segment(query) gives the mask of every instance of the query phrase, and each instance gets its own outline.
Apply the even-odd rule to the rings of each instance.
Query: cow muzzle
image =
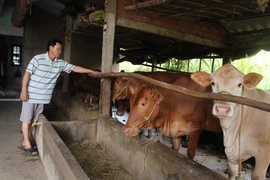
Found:
[[[124,111],[121,111],[117,110],[116,113],[118,116],[123,116],[124,115]]]
[[[217,116],[218,118],[231,117],[233,114],[233,109],[231,105],[226,103],[215,103],[213,107],[213,115]]]
[[[128,136],[132,137],[138,135],[139,131],[139,128],[137,127],[133,127],[131,128],[127,126],[123,126],[122,129],[123,133]]]

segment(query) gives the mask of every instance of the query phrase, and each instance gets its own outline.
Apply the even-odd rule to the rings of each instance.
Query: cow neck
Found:
[[[223,132],[224,140],[225,151],[228,158],[229,159],[234,162],[241,164],[240,159],[241,161],[240,151],[241,153],[241,143],[240,145],[241,139],[242,130],[243,118],[244,106],[240,104],[236,104],[234,111],[233,116],[228,118],[220,118],[220,124],[222,128]],[[243,87],[241,97],[244,97],[244,89]]]
[[[231,159],[230,156],[234,154],[239,154],[234,152],[237,151],[238,151],[239,145],[238,139],[239,137],[239,132],[241,113],[241,106],[239,105],[236,106],[234,114],[232,117],[228,118],[220,118],[220,124],[222,128],[223,132],[224,141],[225,151],[229,159]]]

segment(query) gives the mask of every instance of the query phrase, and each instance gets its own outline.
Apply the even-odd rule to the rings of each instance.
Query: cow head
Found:
[[[126,124],[123,128],[123,131],[126,135],[131,136],[136,136],[139,132],[139,130],[150,126],[152,122],[156,117],[159,111],[159,103],[163,100],[163,96],[158,92],[156,88],[148,85],[143,84],[139,87],[135,86],[130,86],[129,89],[132,95],[131,94],[130,103],[130,114],[128,120]]]
[[[117,108],[116,115],[121,116],[123,116],[125,112],[129,107],[129,100],[127,99],[123,99],[125,100],[118,100],[116,101],[117,105]]]
[[[226,64],[211,74],[209,74],[205,72],[198,72],[191,75],[191,77],[194,81],[203,86],[207,86],[211,84],[213,93],[223,93],[232,95],[237,96],[242,96],[242,94],[245,88],[249,88],[247,89],[253,88],[261,81],[262,77],[261,75],[256,73],[252,73],[244,74],[238,70],[233,66],[229,64]],[[213,110],[213,114],[220,118],[226,117],[230,117],[233,115],[233,111],[236,105],[235,103],[220,101],[215,100],[214,103]]]
[[[129,98],[130,94],[129,95],[128,85],[127,87],[129,80],[129,78],[127,77],[117,77],[115,80],[114,85],[113,83],[112,95],[112,99],[118,100],[123,99]]]

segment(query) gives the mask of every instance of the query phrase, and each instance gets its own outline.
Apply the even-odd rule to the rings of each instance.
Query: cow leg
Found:
[[[252,180],[264,180],[265,178],[266,173],[269,163],[269,157],[265,156],[260,156],[255,158],[255,167],[252,174]],[[266,153],[260,153],[263,154],[268,154],[268,152],[264,152]]]
[[[197,131],[194,131],[189,133],[189,138],[188,142],[187,155],[190,159],[193,159],[194,158],[197,147],[197,146],[201,132],[201,130]]]
[[[234,164],[228,160],[228,170],[229,180],[235,180],[235,179],[238,174],[238,164]]]
[[[172,149],[173,149],[178,152],[179,152],[181,142],[181,138],[183,137],[174,137],[173,140]]]

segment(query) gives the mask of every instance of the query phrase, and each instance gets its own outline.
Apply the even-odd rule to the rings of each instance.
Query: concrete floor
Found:
[[[19,120],[22,102],[20,101],[0,101],[0,138],[1,142],[0,149],[0,179],[3,180],[46,180],[48,179],[43,165],[39,157],[40,156],[28,156],[24,153],[22,145],[22,140],[21,127],[21,123]]]

